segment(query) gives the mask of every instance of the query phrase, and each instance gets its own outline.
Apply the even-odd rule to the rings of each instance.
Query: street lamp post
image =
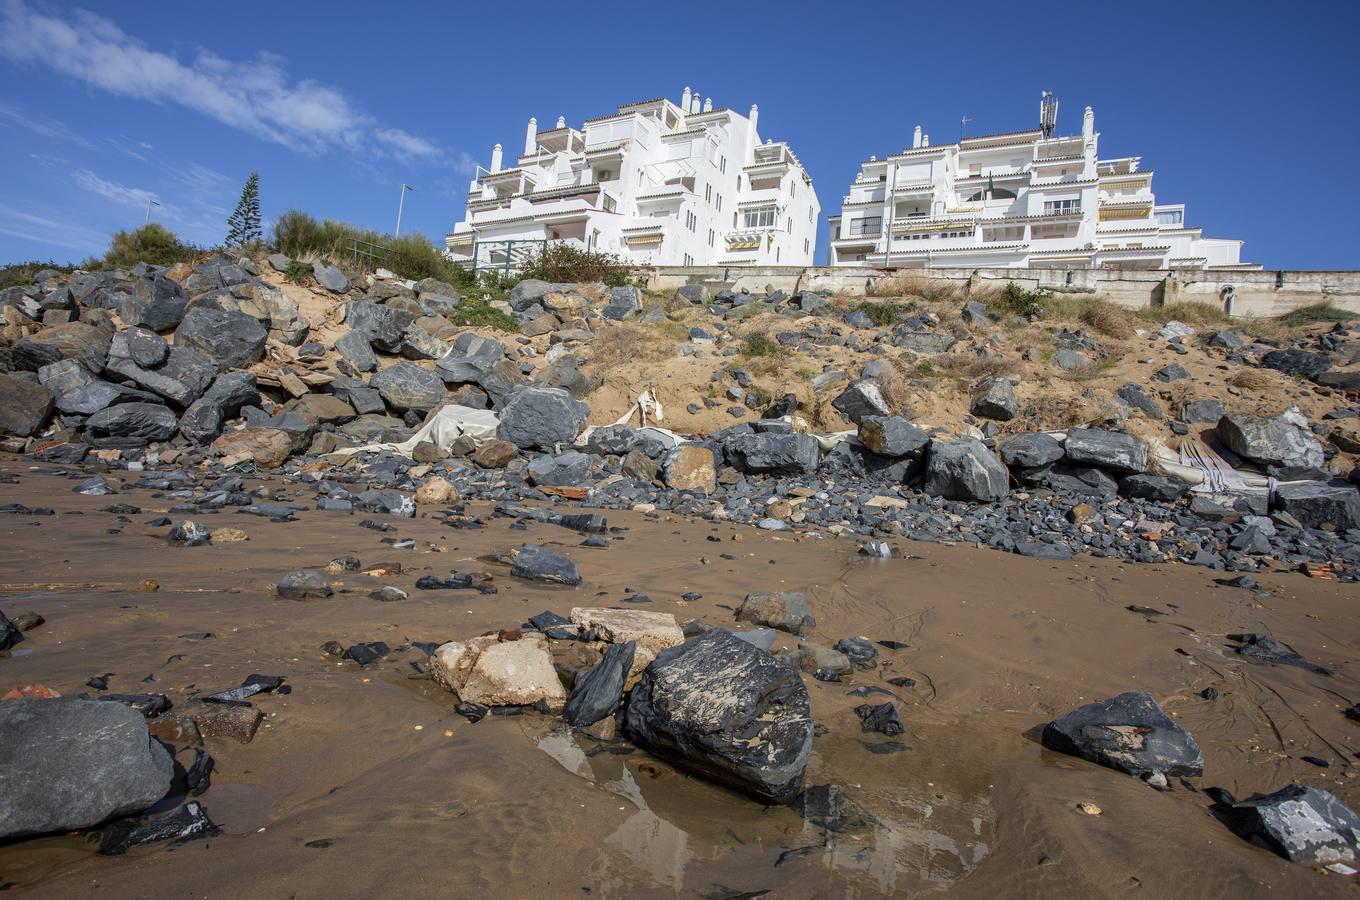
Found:
[[[148,198],[146,214],[144,221],[144,227],[148,226],[152,206],[160,206],[161,204],[154,199]]]
[[[404,196],[407,191],[413,191],[414,187],[402,182],[399,197],[399,205],[395,233],[394,237],[399,237],[400,233],[401,221],[404,204]]]

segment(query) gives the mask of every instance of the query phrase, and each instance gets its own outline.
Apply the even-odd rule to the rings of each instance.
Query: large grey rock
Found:
[[[170,350],[162,364],[154,368],[146,368],[139,365],[132,358],[132,350],[127,332],[119,332],[113,339],[105,372],[115,380],[130,380],[139,387],[156,394],[181,407],[187,406],[207,389],[217,374],[217,368],[211,360],[192,348],[176,346]]]
[[[630,285],[611,288],[610,301],[604,308],[602,312],[604,318],[612,320],[623,320],[641,311],[641,299],[637,287]]]
[[[94,376],[83,366],[73,359],[65,359],[42,366],[37,372],[39,383],[55,396],[72,392],[94,380]]]
[[[386,353],[399,353],[405,338],[405,329],[415,320],[415,314],[409,310],[393,306],[381,305],[365,301],[349,302],[346,315],[346,322],[351,329],[365,335],[373,348]]]
[[[1183,422],[1190,423],[1217,423],[1225,413],[1224,405],[1217,399],[1199,399],[1185,402],[1181,408],[1180,417]]]
[[[893,335],[893,344],[898,347],[927,355],[934,355],[946,352],[958,340],[949,334],[899,329]]]
[[[544,295],[550,291],[570,286],[564,285],[557,285],[537,279],[526,279],[519,282],[512,287],[508,297],[508,301],[512,309],[518,312],[526,309],[541,301]]]
[[[138,402],[110,406],[91,415],[85,424],[85,440],[94,447],[131,449],[144,447],[152,442],[168,440],[176,433],[178,421],[175,413],[164,405]]]
[[[695,305],[707,304],[711,297],[709,289],[704,284],[689,284],[676,289],[675,298]]]
[[[1294,407],[1277,417],[1269,418],[1237,413],[1225,415],[1216,426],[1219,438],[1228,449],[1247,459],[1262,465],[1317,468],[1323,466],[1324,456],[1322,445],[1309,429],[1306,418]]]
[[[501,343],[493,339],[482,337],[472,332],[463,332],[453,342],[446,353],[436,363],[440,376],[449,384],[466,383],[478,383],[489,374],[504,357],[505,348]]]
[[[921,451],[930,441],[929,435],[901,416],[863,416],[858,423],[858,437],[861,443],[873,453],[888,457],[900,457]]]
[[[44,700],[16,700],[0,703],[0,818],[0,839],[93,827],[113,817],[139,813],[160,801],[171,787],[174,766],[170,754],[151,735],[141,713],[121,703],[68,698]]]
[[[0,374],[0,433],[26,437],[30,436],[42,428],[52,410],[54,399],[52,394],[43,384]]]
[[[119,403],[140,402],[163,404],[165,399],[155,394],[98,379],[94,379],[80,387],[60,395],[56,399],[56,407],[66,414],[88,416]]]
[[[1115,479],[1103,469],[1091,466],[1076,466],[1059,464],[1041,474],[1025,472],[1026,479],[1046,482],[1051,489],[1057,493],[1108,499],[1117,495],[1119,486]]]
[[[851,422],[857,425],[864,416],[887,416],[892,414],[883,396],[878,381],[870,378],[860,378],[850,383],[832,402],[832,406]]]
[[[998,449],[1004,462],[1009,467],[1030,470],[1050,466],[1063,458],[1064,454],[1062,444],[1051,435],[1041,432],[1016,434],[1005,438],[999,442]]]
[[[165,338],[153,331],[138,327],[134,327],[124,330],[119,349],[138,366],[145,368],[154,368],[163,364],[166,360],[170,348]]]
[[[498,437],[522,449],[533,448],[551,449],[555,444],[569,445],[574,442],[589,414],[589,406],[571,397],[567,391],[557,388],[524,387],[514,391],[498,411],[500,419]]]
[[[1147,444],[1132,435],[1098,429],[1078,428],[1068,430],[1064,448],[1067,460],[1073,464],[1094,466],[1116,472],[1134,474],[1146,471],[1148,462]]]
[[[1000,421],[1009,421],[1018,413],[1018,404],[1013,387],[1008,379],[994,378],[984,382],[973,396],[971,403],[971,411],[973,415]]]
[[[801,636],[803,630],[815,627],[816,621],[803,593],[789,591],[775,592],[755,592],[747,594],[734,614],[738,621],[771,628]]]
[[[133,296],[124,295],[119,308],[119,316],[127,327],[140,326],[156,332],[164,332],[174,329],[183,318],[188,298],[179,283],[161,274],[137,279]]]
[[[334,350],[358,372],[370,372],[376,370],[378,366],[378,361],[372,349],[368,335],[365,332],[352,328],[334,342]]]
[[[74,359],[93,374],[102,371],[109,353],[110,335],[104,330],[82,322],[69,322],[46,327],[37,333],[19,340],[13,347],[15,368],[23,370],[36,371],[43,366],[64,359]]]
[[[1294,349],[1280,349],[1270,351],[1263,355],[1260,362],[1261,366],[1292,375],[1299,375],[1309,378],[1314,378],[1332,367],[1332,359],[1328,354]]]
[[[554,456],[544,454],[532,460],[527,467],[528,475],[534,485],[559,486],[577,485],[584,482],[589,474],[593,457],[573,450]]]
[[[987,447],[975,439],[949,442],[933,441],[928,450],[922,490],[928,494],[950,499],[988,502],[1002,499],[1008,491],[1009,477],[1006,468]]]
[[[622,456],[634,449],[640,449],[650,457],[658,458],[666,452],[661,442],[647,436],[630,426],[617,424],[597,428],[592,431],[586,445],[590,452],[599,455],[611,455]]]
[[[1354,486],[1343,484],[1328,484],[1316,482],[1281,484],[1275,492],[1275,509],[1288,513],[1306,527],[1316,528],[1329,523],[1339,531],[1360,527],[1360,493]]]
[[[181,433],[192,442],[198,444],[208,444],[219,435],[226,419],[239,415],[243,406],[259,404],[259,394],[256,375],[246,372],[228,372],[219,375],[202,397],[192,403],[181,418],[179,425]]]
[[[549,549],[532,545],[524,545],[516,550],[511,569],[511,576],[533,581],[573,586],[581,583],[581,577],[574,563],[565,557]]]
[[[1203,758],[1199,747],[1192,736],[1164,712],[1151,695],[1145,692],[1127,692],[1106,700],[1085,705],[1050,723],[1044,728],[1041,739],[1044,746],[1140,777],[1157,772],[1167,776],[1198,776],[1203,774]]]
[[[1145,391],[1140,385],[1131,382],[1123,385],[1118,389],[1117,396],[1132,408],[1140,411],[1154,420],[1163,420],[1164,412],[1159,403]]]
[[[187,312],[175,332],[175,345],[196,349],[215,364],[219,370],[238,369],[250,366],[262,358],[268,332],[257,320],[241,312],[195,307]]]
[[[811,749],[814,725],[807,690],[797,672],[758,648],[717,627],[681,645],[662,650],[643,673],[626,706],[625,730],[636,743],[679,767],[762,800],[776,803],[788,802],[798,794]]]
[[[1095,362],[1094,358],[1083,352],[1068,348],[1056,350],[1052,358],[1054,365],[1063,370],[1082,370],[1091,367]]]
[[[448,352],[449,344],[440,334],[447,334],[452,328],[451,323],[441,317],[433,316],[419,316],[405,330],[401,353],[406,359],[440,359]]]
[[[626,680],[634,661],[637,643],[633,639],[623,643],[611,644],[606,650],[600,663],[583,675],[578,677],[565,706],[564,716],[569,724],[578,727],[586,727],[614,713],[617,709],[622,697]]]
[[[1119,494],[1124,497],[1143,499],[1159,502],[1170,502],[1179,498],[1189,491],[1190,485],[1181,479],[1168,476],[1152,474],[1134,474],[1121,479],[1119,483]]]
[[[378,372],[371,377],[370,385],[379,391],[384,400],[394,409],[426,412],[445,401],[448,394],[443,382],[434,372],[409,362],[402,362]]]
[[[331,292],[343,294],[350,290],[351,284],[348,278],[337,268],[318,260],[313,262],[313,274],[318,283]]]
[[[1274,793],[1244,801],[1216,806],[1212,811],[1239,836],[1295,862],[1308,862],[1326,865],[1333,863],[1355,864],[1360,856],[1360,817],[1333,794],[1319,788],[1292,784]]]
[[[724,441],[724,453],[729,464],[743,472],[751,474],[804,475],[815,472],[819,458],[819,446],[815,437],[805,434],[759,433],[753,434],[734,434]]]

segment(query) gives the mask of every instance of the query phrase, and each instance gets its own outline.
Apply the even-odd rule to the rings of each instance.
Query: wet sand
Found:
[[[75,482],[4,461],[20,483],[0,485],[0,502],[54,507],[55,517],[0,516],[0,609],[47,617],[0,665],[0,690],[31,681],[76,696],[91,676],[108,673],[111,692],[165,691],[177,703],[193,691],[234,686],[251,673],[285,675],[293,692],[253,697],[267,719],[250,745],[208,738],[216,764],[212,786],[199,800],[226,832],[211,840],[138,849],[119,859],[96,856],[81,837],[61,836],[0,844],[0,886],[21,897],[77,897],[671,896],[870,897],[884,896],[1313,897],[1354,893],[1354,881],[1281,859],[1234,837],[1208,813],[1209,799],[1177,782],[1164,794],[1120,773],[1042,749],[1041,725],[1079,704],[1129,690],[1149,690],[1202,744],[1207,770],[1196,786],[1224,786],[1242,798],[1296,781],[1324,788],[1360,808],[1354,777],[1359,726],[1341,715],[1360,695],[1354,663],[1360,648],[1355,589],[1286,572],[1257,577],[1267,595],[1213,584],[1220,573],[1184,566],[1130,566],[1090,558],[1052,563],[967,547],[891,542],[917,559],[860,558],[855,543],[612,511],[609,549],[579,547],[582,535],[556,526],[490,518],[490,504],[467,504],[487,527],[456,530],[433,518],[391,519],[393,533],[358,528],[361,518],[306,511],[292,524],[229,512],[192,516],[210,528],[243,528],[248,542],[192,548],[167,547],[164,529],[141,524],[174,504],[138,489],[103,498],[71,494]],[[819,725],[806,784],[838,783],[877,823],[835,834],[684,775],[641,751],[565,731],[559,720],[532,714],[467,721],[452,711],[454,697],[413,673],[425,656],[409,642],[442,642],[514,625],[545,609],[617,604],[637,590],[652,598],[644,608],[724,626],[749,590],[803,590],[819,622],[809,638],[828,645],[853,634],[910,645],[880,651],[881,668],[833,685],[805,678]],[[553,545],[576,562],[585,581],[577,589],[532,585],[479,558],[528,542]],[[332,577],[336,597],[298,603],[275,595],[280,576],[348,553],[371,565],[400,562],[400,575]],[[888,739],[861,733],[851,689],[864,683],[892,690],[906,727],[900,752],[871,752]],[[1265,631],[1336,672],[1335,678],[1240,660],[1224,635]],[[414,590],[417,577],[456,570],[493,572],[500,593]],[[386,641],[395,652],[364,670],[318,649],[326,642]],[[410,591],[409,600],[380,604],[367,593],[388,583]],[[118,501],[142,508],[125,523],[100,508]],[[269,483],[309,503],[310,491],[277,480]],[[393,550],[382,539],[415,538],[415,550]],[[1132,603],[1167,611],[1153,618],[1125,609]],[[1102,816],[1080,814],[1077,803],[1096,803]],[[917,680],[911,689],[886,684],[899,675]],[[1331,761],[1327,770],[1301,760],[1306,754]]]

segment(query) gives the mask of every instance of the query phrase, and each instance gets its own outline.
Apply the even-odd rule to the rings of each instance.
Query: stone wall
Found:
[[[1138,308],[1190,301],[1226,306],[1231,298],[1230,314],[1245,317],[1274,317],[1296,308],[1327,301],[1336,306],[1360,313],[1360,271],[1263,271],[991,269],[882,270],[854,267],[672,267],[643,270],[648,290],[669,291],[686,284],[703,283],[716,290],[722,287],[763,293],[768,287],[791,293],[798,290],[826,290],[855,296],[864,295],[877,280],[890,277],[958,283],[970,289],[1015,282],[1026,289],[1097,294],[1121,305]]]

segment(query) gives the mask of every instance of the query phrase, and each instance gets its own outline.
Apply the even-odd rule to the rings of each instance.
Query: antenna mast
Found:
[[[1041,96],[1040,125],[1044,139],[1051,138],[1055,128],[1058,109],[1058,101],[1051,91],[1043,91]]]

